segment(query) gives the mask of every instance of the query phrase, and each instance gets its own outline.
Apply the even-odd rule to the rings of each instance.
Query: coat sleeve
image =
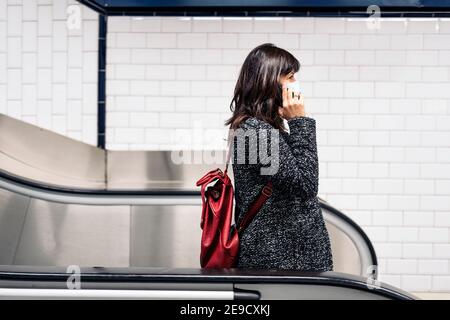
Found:
[[[257,167],[261,174],[267,175],[268,179],[272,179],[273,188],[284,193],[295,194],[299,195],[302,199],[308,199],[317,196],[319,180],[318,159],[316,137],[316,123],[315,119],[303,116],[299,116],[288,120],[290,135],[277,130],[278,135],[272,136],[269,132],[265,135],[259,134],[258,145],[258,158]],[[261,138],[267,141],[265,154],[270,154],[264,161],[261,161],[259,150],[259,145],[264,149],[264,144],[259,143]],[[262,122],[261,128],[271,129],[270,133],[273,133],[274,128],[266,122]],[[262,170],[267,170],[262,174]]]

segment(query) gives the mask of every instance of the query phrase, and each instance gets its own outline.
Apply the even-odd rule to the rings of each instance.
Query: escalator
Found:
[[[170,298],[271,299],[338,298],[359,299],[412,299],[416,297],[384,283],[369,289],[367,276],[376,279],[377,258],[371,242],[359,226],[324,200],[319,200],[330,236],[333,254],[334,272],[313,273],[293,271],[227,269],[219,270],[200,269],[199,261],[201,232],[200,226],[201,199],[195,181],[207,171],[224,166],[224,150],[215,150],[213,154],[221,161],[209,165],[192,163],[177,164],[172,151],[113,151],[100,149],[4,115],[0,115],[0,298],[23,297],[69,297],[86,298],[99,297]],[[83,290],[68,290],[66,286],[67,267],[72,265],[80,266]],[[193,151],[198,157],[203,151]]]

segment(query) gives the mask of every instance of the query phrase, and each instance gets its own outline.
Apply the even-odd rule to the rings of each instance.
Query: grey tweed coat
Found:
[[[240,222],[249,206],[269,179],[273,182],[273,193],[241,235],[236,268],[289,269],[311,271],[331,271],[333,266],[329,235],[327,231],[317,197],[319,172],[316,139],[316,123],[314,118],[300,116],[287,120],[290,133],[274,129],[270,124],[255,117],[250,117],[240,124],[240,132],[245,132],[246,138],[238,142],[238,136],[233,139],[231,163],[233,168],[235,195],[235,206],[234,217],[235,223]],[[261,174],[261,168],[271,166],[279,169],[269,174]],[[278,157],[272,155],[272,147],[278,145]],[[262,154],[267,154],[272,164],[266,161]],[[245,153],[238,144],[242,145],[245,140]],[[276,130],[278,135],[269,134]],[[251,149],[256,157],[251,155]]]

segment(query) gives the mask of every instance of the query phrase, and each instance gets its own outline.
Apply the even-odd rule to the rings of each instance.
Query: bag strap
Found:
[[[231,156],[231,146],[233,145],[234,135],[235,137],[235,133],[231,128],[229,131],[228,137],[227,148],[227,152],[226,163],[224,173],[227,173],[228,168]]]
[[[238,233],[242,232],[250,223],[258,212],[267,199],[272,195],[272,181],[269,180],[263,187],[260,193],[253,203],[250,206],[247,212],[239,225],[238,229]],[[227,172],[231,156],[231,147],[234,141],[235,131],[230,129],[228,136],[228,138],[226,164],[224,172],[225,173]]]
[[[242,232],[250,223],[253,219],[254,217],[268,198],[272,195],[272,181],[269,180],[264,186],[256,200],[251,204],[248,210],[238,227],[238,233]]]

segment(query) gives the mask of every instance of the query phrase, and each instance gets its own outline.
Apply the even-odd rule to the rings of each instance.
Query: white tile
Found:
[[[67,88],[66,84],[53,84],[52,97],[52,113],[55,114],[66,115],[67,111]]]
[[[83,52],[83,81],[86,83],[97,83],[98,79],[98,56],[96,52]]]
[[[375,242],[374,245],[376,251],[379,258],[401,258],[402,254],[402,245],[398,243],[394,243],[384,242],[386,243],[379,242]]]
[[[431,258],[432,256],[432,244],[422,243],[406,243],[408,244],[403,244],[403,257],[406,258]]]
[[[158,127],[159,125],[159,114],[157,113],[141,112],[133,112],[129,114],[130,118],[130,127]]]
[[[389,208],[395,210],[419,210],[420,208],[420,200],[418,196],[396,195],[390,195],[389,198]]]
[[[67,121],[68,119],[67,126],[68,130],[82,130],[82,108],[81,101],[77,100],[70,100],[68,101],[67,112]]]
[[[345,82],[344,89],[344,95],[345,97],[356,98],[373,97],[374,95],[374,83],[372,82]]]
[[[22,65],[22,54],[21,56],[22,50],[22,43],[21,38],[17,37],[8,37],[7,45],[8,47],[8,67],[13,68],[20,68]]]
[[[51,130],[52,126],[51,104],[51,102],[47,100],[39,100],[37,104],[37,120],[36,125],[43,128],[50,130]]]
[[[121,65],[116,65],[115,76],[117,80],[123,80],[127,79],[132,80],[145,79],[146,71],[146,69],[139,65],[133,65],[119,64]]]
[[[22,87],[22,115],[29,115],[33,116],[36,115],[37,109],[37,88],[36,84],[24,84]]]
[[[318,17],[313,19],[315,24],[314,29],[315,33],[322,34],[345,33],[346,27],[346,20],[343,18],[322,18]]]
[[[82,99],[83,107],[83,111],[84,115],[97,115],[98,111],[97,110],[97,84],[95,83],[86,83],[84,85],[83,83],[82,93],[83,95]]]
[[[308,33],[313,33],[315,24],[314,22],[314,18],[308,18],[310,17],[306,18],[285,18],[284,23],[284,31],[287,33],[299,33],[301,29],[301,34]]]
[[[97,116],[95,115],[83,115],[82,119],[83,123],[82,136],[82,141],[88,144],[95,146],[97,146]]]
[[[35,21],[31,21],[27,22],[23,22],[22,46],[23,53],[24,52],[36,52],[37,48],[37,22]]]
[[[379,82],[375,83],[375,96],[380,96],[390,98],[398,98],[405,97],[405,87],[404,83],[398,82]]]
[[[439,195],[434,196],[422,195],[421,198],[421,204],[420,208],[423,210],[431,210],[442,211],[446,211],[450,210],[450,202],[448,198],[448,196],[437,196]]]
[[[189,127],[189,123],[190,115],[187,113],[171,113],[167,112],[165,113],[161,113],[160,116],[160,127],[162,128],[169,127],[174,128],[185,127]]]
[[[146,33],[128,33],[122,32],[116,34],[116,46],[119,48],[145,48],[147,45]],[[169,38],[169,35],[166,36]]]
[[[191,63],[191,51],[188,49],[161,49],[161,63],[166,64],[182,64],[186,63],[187,64]]]
[[[375,55],[374,51],[364,50],[347,50],[345,53],[345,64],[348,65],[373,65],[375,62]]]
[[[432,228],[428,227],[426,228],[420,228],[419,231],[419,241],[423,242],[444,243],[448,243],[449,239],[449,232],[448,228]]]
[[[235,49],[228,49],[224,50],[214,49],[203,49],[191,49],[192,64],[206,64],[204,65],[213,64],[227,64],[231,62],[224,60],[222,62],[222,54],[223,57],[231,60],[234,56],[238,56],[235,62],[244,60],[242,54],[243,50]]]
[[[384,146],[388,144],[389,140],[389,134],[388,132],[378,131],[360,131],[359,134],[359,144],[363,145],[380,146]]]
[[[177,35],[174,33],[146,33],[147,48],[175,48],[177,45]]]
[[[253,22],[251,17],[223,17],[222,20],[222,31],[225,32],[234,32],[238,33],[247,32],[251,32],[253,28]],[[292,29],[289,27],[288,29],[285,24],[285,32],[290,32],[288,31]],[[297,33],[298,31],[294,30],[291,32]],[[293,28],[296,26],[292,26]]]
[[[121,127],[129,127],[130,124],[129,119],[129,113],[127,112],[107,112],[106,115],[106,122],[108,126],[108,127],[112,127],[116,128]]]
[[[372,188],[372,181],[369,179],[360,179],[362,178],[354,179],[347,178],[342,180],[342,193],[359,194],[372,193],[373,189]]]
[[[328,132],[328,144],[331,145],[350,146],[359,144],[358,143],[358,132],[353,130],[348,130],[344,131],[338,131]]]
[[[8,36],[20,36],[22,33],[22,7],[20,6],[12,5],[8,5],[7,10],[7,18]]]
[[[434,218],[433,213],[429,212],[421,211],[413,212],[415,211],[407,211],[409,212],[404,212],[404,220],[403,222],[405,226],[432,226],[434,222]]]
[[[158,17],[139,17],[135,18],[131,17],[131,31],[134,32],[160,32],[161,30],[161,21],[162,19]]]
[[[57,82],[66,82],[67,80],[68,61],[68,57],[66,52],[54,52],[53,54],[52,67],[52,72],[53,70],[52,77],[52,81]]]
[[[384,195],[360,195],[358,198],[358,208],[361,209],[369,209],[373,210],[378,209],[383,209],[383,210],[388,208],[388,197]]]
[[[450,227],[450,212],[436,212],[435,215],[435,225],[439,227]]]
[[[147,38],[149,48],[150,47],[161,47],[168,48],[172,47],[185,48],[204,48],[208,47],[210,36],[205,33],[191,33],[193,34],[185,33],[181,33],[176,36],[170,37],[164,37],[164,42],[156,36]],[[233,41],[237,41],[237,38],[231,34],[226,39],[225,47],[234,47]],[[150,45],[153,40],[155,43],[154,45]]]
[[[409,291],[429,291],[431,288],[431,276],[415,275],[403,275],[402,278],[402,289]]]
[[[68,80],[67,84],[68,84],[67,90],[69,99],[82,99],[82,70],[80,69],[73,68],[69,68],[68,73]]]
[[[434,276],[433,279],[432,289],[435,291],[439,291],[448,292],[450,289],[450,276]]]
[[[143,81],[130,81],[130,94],[133,96],[141,96],[158,95],[160,91],[160,83],[156,81],[150,81],[147,80]]]
[[[319,81],[321,82],[316,82],[313,84],[314,96],[317,97],[325,97],[329,98],[340,97],[344,97],[344,87],[342,83],[337,81]]]
[[[436,49],[440,50],[445,49],[450,49],[450,35],[441,34],[435,35],[437,34],[425,34],[423,38],[424,49]]]
[[[425,194],[434,194],[434,181],[432,180],[416,179],[407,179],[409,180],[405,180],[405,186],[404,193],[407,194],[418,194],[416,195]]]
[[[281,33],[283,30],[283,18],[279,17],[260,18],[256,17],[257,18],[253,18],[253,31],[256,33]]]
[[[389,167],[390,167],[390,171],[389,173],[390,177],[403,178],[419,178],[421,169],[419,164],[411,163],[402,163],[398,162],[400,163],[391,163]]]
[[[51,67],[52,65],[52,41],[51,37],[38,37],[38,67]]]
[[[422,50],[410,50],[406,52],[406,64],[416,66],[421,65],[425,66],[432,65],[437,65],[439,60],[439,55],[438,51]]]
[[[262,43],[268,42],[268,35],[263,33],[264,34],[246,33],[240,33],[242,34],[238,34],[238,48],[244,49],[245,48],[253,48],[261,44]]]
[[[142,128],[116,128],[115,131],[114,143],[140,143],[144,142],[145,134],[145,130]]]
[[[191,32],[192,30],[192,26],[193,22],[192,21],[192,17],[164,17],[161,21],[161,30],[163,33],[170,32]]]
[[[403,162],[404,160],[404,153],[402,148],[394,147],[389,147],[378,146],[374,147],[374,161],[389,162]],[[417,165],[417,173],[419,169]],[[390,175],[392,174],[391,172]]]
[[[207,33],[207,48],[237,48],[238,42],[238,36],[233,33]],[[203,47],[204,41],[203,36],[193,38],[193,44],[195,48]],[[187,46],[182,42],[187,40],[185,38],[187,35],[180,35],[178,44],[182,47],[186,47]],[[182,38],[181,36],[186,36]]]
[[[20,69],[8,69],[7,74],[7,96],[9,100],[16,99],[21,99],[22,95],[22,78],[21,74]]]
[[[387,272],[391,274],[413,274],[417,272],[418,264],[417,260],[413,259],[388,259],[387,264]]]
[[[277,34],[269,34],[269,41],[279,47],[283,48],[287,50],[291,50],[293,49],[295,50],[299,48],[299,36],[296,34],[291,34],[279,33],[281,34],[275,33]]]
[[[403,192],[404,184],[403,180],[399,179],[382,178],[378,178],[373,180],[374,188],[374,193],[378,193],[401,194]]]
[[[401,147],[402,146],[418,146],[421,138],[421,133],[417,131],[391,131],[390,134],[390,145],[395,146]]]
[[[330,46],[330,36],[327,34],[301,34],[300,37],[300,42],[299,47],[302,49],[311,49],[315,50],[320,49],[328,49]]]
[[[108,18],[108,32],[112,33],[115,32],[130,32],[131,30],[131,17],[127,16],[114,16]]]
[[[80,69],[83,65],[82,52],[82,38],[80,37],[69,37],[68,40],[68,55],[71,59],[68,59],[68,66],[71,67],[80,67]]]
[[[42,5],[38,6],[38,35],[41,36],[51,36],[52,34],[53,29],[52,18],[52,6],[47,6]]]
[[[422,68],[419,66],[405,66],[399,65],[401,66],[390,66],[390,80],[395,81],[409,82],[414,81],[418,81],[422,80]]]

